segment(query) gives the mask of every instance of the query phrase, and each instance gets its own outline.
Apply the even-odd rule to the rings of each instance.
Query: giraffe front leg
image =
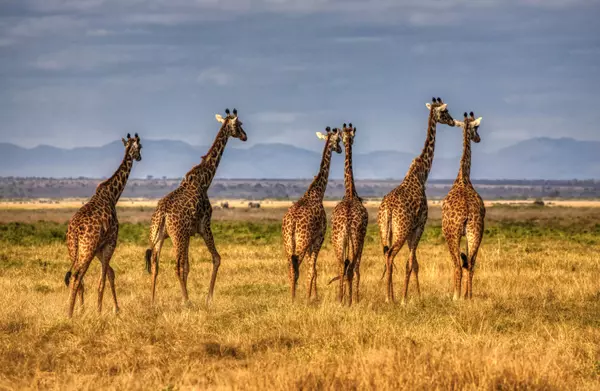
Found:
[[[112,295],[114,307],[114,312],[116,315],[120,311],[116,295],[115,280],[115,274],[113,268],[109,265],[108,268],[107,273]]]
[[[220,266],[221,261],[221,257],[218,252],[215,245],[210,225],[210,220],[206,219],[201,231],[201,234],[209,251],[211,254],[213,264],[209,288],[206,300],[206,304],[208,305],[212,302],[216,281],[218,270]]]
[[[103,297],[106,279],[107,275],[107,271],[106,264],[102,261],[101,268],[101,273],[98,284],[98,296],[97,309],[98,313],[102,313],[102,307]]]

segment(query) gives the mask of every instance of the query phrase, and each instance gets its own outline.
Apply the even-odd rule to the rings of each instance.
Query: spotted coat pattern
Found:
[[[368,222],[368,213],[356,191],[353,175],[352,162],[352,148],[356,130],[350,123],[348,127],[344,124],[342,131],[342,138],[345,148],[345,168],[344,173],[345,195],[341,202],[336,205],[332,214],[332,234],[331,238],[336,258],[339,264],[339,275],[331,281],[339,280],[338,301],[343,302],[345,294],[345,282],[347,282],[348,290],[348,304],[352,305],[353,297],[355,302],[359,302],[360,264]],[[352,285],[356,281],[355,287]]]
[[[201,235],[211,255],[213,265],[206,302],[210,303],[212,299],[218,270],[220,265],[221,258],[216,248],[211,228],[212,208],[207,193],[209,187],[214,177],[228,139],[232,136],[246,142],[247,137],[242,127],[242,122],[238,119],[236,109],[231,115],[227,109],[228,115],[224,118],[217,114],[217,119],[222,125],[211,147],[199,165],[195,166],[186,174],[179,187],[160,200],[152,217],[149,239],[150,248],[146,252],[146,264],[148,271],[152,276],[152,304],[155,300],[157,276],[159,268],[159,256],[165,239],[171,237],[176,257],[176,274],[179,279],[182,297],[185,304],[189,301],[187,286],[187,282],[189,271],[189,248],[190,238],[197,233]]]
[[[417,292],[420,296],[420,290],[418,276],[419,267],[416,255],[416,250],[427,220],[428,210],[425,186],[433,162],[437,122],[438,123],[454,126],[454,121],[441,99],[437,98],[432,103],[427,105],[430,111],[428,120],[427,135],[424,147],[421,154],[413,160],[409,169],[402,183],[383,198],[378,213],[378,222],[383,252],[386,259],[387,288],[386,301],[394,301],[393,284],[393,260],[407,240],[410,252],[406,265],[403,297],[402,302],[404,303],[407,297],[410,276],[414,271]]]
[[[114,282],[115,276],[114,271],[109,264],[116,247],[118,232],[118,221],[115,207],[124,189],[133,165],[133,160],[140,161],[142,147],[137,133],[134,138],[123,139],[125,150],[125,156],[120,166],[110,178],[99,184],[92,198],[76,212],[74,216],[70,219],[66,236],[69,255],[71,262],[71,267],[65,276],[65,282],[69,288],[67,316],[72,317],[77,295],[83,307],[84,285],[83,278],[93,258],[97,256],[101,263],[101,274],[98,286],[98,297],[97,310],[101,312],[106,277],[108,277],[114,303],[115,313],[119,310]]]
[[[477,143],[481,140],[477,132],[478,127],[473,116],[467,118],[465,112],[465,122],[456,121],[463,129],[463,153],[461,159],[459,173],[451,189],[443,201],[442,210],[442,228],[454,266],[454,300],[460,299],[463,268],[468,272],[468,278],[465,284],[464,299],[472,299],[472,282],[477,254],[480,246],[484,231],[485,207],[482,199],[473,186],[470,179],[471,159],[471,140]],[[460,252],[460,243],[463,236],[466,236],[467,254]]]
[[[292,300],[295,299],[297,282],[299,275],[299,268],[305,256],[309,255],[309,268],[307,282],[307,292],[309,301],[313,296],[317,299],[317,273],[316,266],[318,254],[323,243],[327,225],[326,215],[323,205],[323,200],[328,180],[332,151],[342,152],[338,130],[328,128],[319,172],[303,196],[289,208],[284,216],[282,224],[282,236],[289,267],[289,278]]]

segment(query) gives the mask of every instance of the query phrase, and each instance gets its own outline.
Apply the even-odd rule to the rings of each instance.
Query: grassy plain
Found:
[[[384,266],[375,224],[376,204],[368,203],[371,220],[363,259],[360,303],[352,308],[340,306],[335,299],[336,287],[325,284],[338,270],[328,238],[318,260],[319,301],[309,304],[305,301],[305,266],[301,266],[299,301],[290,304],[285,263],[280,240],[280,221],[286,207],[279,205],[254,209],[241,208],[215,210],[213,228],[222,260],[212,307],[203,305],[211,266],[209,255],[200,237],[192,239],[189,284],[192,305],[182,306],[170,240],[163,249],[156,307],[149,306],[150,280],[144,269],[148,222],[153,206],[123,203],[119,210],[121,224],[119,244],[111,263],[116,271],[117,292],[121,307],[120,315],[112,315],[109,289],[105,292],[104,312],[98,315],[95,309],[99,266],[96,260],[86,275],[86,305],[69,321],[64,316],[67,291],[62,279],[69,265],[64,238],[66,222],[78,205],[0,208],[0,389],[42,388],[47,389],[225,389],[600,389],[600,209],[590,205],[577,207],[489,206],[485,238],[477,264],[472,302],[452,302],[452,267],[441,232],[439,206],[430,207],[430,221],[419,248],[421,299],[411,290],[407,306],[384,304],[385,289],[379,279]],[[408,255],[404,248],[395,262],[399,267]],[[400,291],[402,277],[395,272],[396,293]]]

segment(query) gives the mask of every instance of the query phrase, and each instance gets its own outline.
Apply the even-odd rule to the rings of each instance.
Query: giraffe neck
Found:
[[[436,121],[434,118],[433,107],[429,113],[427,135],[423,150],[419,156],[413,163],[409,172],[417,176],[418,180],[424,185],[428,178],[429,173],[431,169],[433,160],[436,136]]]
[[[218,133],[212,145],[203,159],[201,163],[193,167],[186,175],[182,183],[192,187],[200,191],[207,191],[214,178],[223,153],[229,137],[226,130],[226,125],[224,124]]]
[[[129,153],[129,148],[126,148],[125,155],[122,162],[114,174],[108,179],[97,186],[96,194],[110,201],[112,205],[116,205],[125,187],[133,165],[133,159]]]
[[[460,167],[458,175],[456,181],[464,183],[470,183],[471,159],[471,142],[468,133],[466,129],[463,129],[463,152],[460,163]]]
[[[304,196],[323,201],[325,191],[327,186],[328,179],[330,167],[332,150],[329,145],[329,138],[327,138],[322,156],[320,168],[318,175],[315,177]]]
[[[345,197],[350,199],[354,197],[358,197],[356,190],[353,176],[352,157],[352,144],[353,143],[349,142],[345,144],[345,172],[344,176],[345,192]]]

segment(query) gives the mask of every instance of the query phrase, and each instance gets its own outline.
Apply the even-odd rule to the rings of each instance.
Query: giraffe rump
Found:
[[[71,277],[72,273],[72,271],[70,270],[68,271],[67,271],[65,275],[64,280],[66,286],[69,287]]]

